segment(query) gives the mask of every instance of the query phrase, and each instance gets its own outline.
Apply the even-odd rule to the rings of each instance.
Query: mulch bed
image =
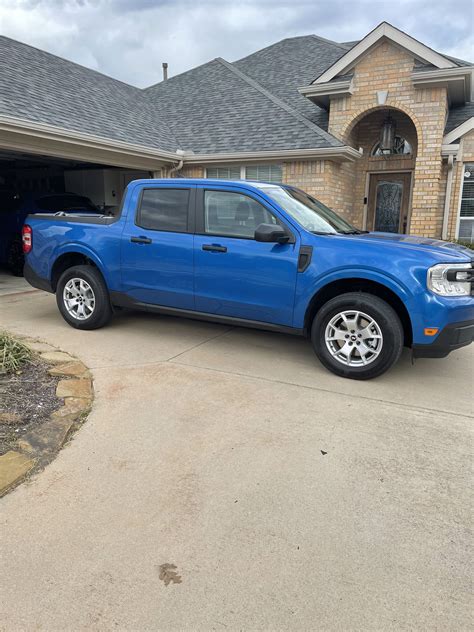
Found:
[[[28,431],[34,429],[49,419],[50,414],[63,405],[63,400],[56,397],[56,387],[60,378],[49,375],[48,370],[51,366],[36,359],[29,362],[16,374],[4,375],[0,374],[0,456],[11,449],[15,441]]]

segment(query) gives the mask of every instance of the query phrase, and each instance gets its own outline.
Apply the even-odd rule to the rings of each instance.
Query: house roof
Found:
[[[344,145],[327,132],[328,113],[298,93],[298,86],[308,84],[335,64],[360,42],[339,43],[313,35],[285,39],[245,57],[231,64],[219,58],[143,90],[25,44],[0,35],[0,115],[98,136],[110,141],[122,141],[165,152],[191,151],[197,154],[225,154],[241,152],[252,152],[336,149]],[[468,106],[451,111],[447,130],[454,128],[462,116],[471,117]],[[471,65],[467,62],[443,56],[454,65]]]
[[[450,109],[445,129],[445,135],[452,131],[458,127],[463,123],[472,117],[474,117],[474,102],[469,102],[462,106]]]
[[[239,60],[233,63],[237,68],[242,71],[297,110],[314,123],[327,131],[328,121],[328,112],[316,105],[300,94],[297,89],[299,86],[308,84],[347,52],[348,46],[344,44],[339,44],[314,35],[309,35],[285,39]]]
[[[316,125],[298,111],[235,66],[219,58],[144,90],[148,97],[157,107],[158,111],[168,112],[173,131],[184,149],[200,154],[232,152],[247,152],[334,147],[343,147],[342,143]]]
[[[44,123],[70,130],[173,152],[180,146],[164,119],[149,102],[142,90],[46,52],[0,35],[0,114],[38,123]]]

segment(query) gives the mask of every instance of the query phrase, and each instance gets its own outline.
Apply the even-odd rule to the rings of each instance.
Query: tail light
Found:
[[[23,227],[22,232],[22,236],[23,254],[27,254],[31,251],[32,247],[32,230],[30,226],[26,224]]]

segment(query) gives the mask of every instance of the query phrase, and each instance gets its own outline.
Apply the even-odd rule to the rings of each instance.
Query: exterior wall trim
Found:
[[[360,158],[361,154],[355,149],[349,146],[343,146],[339,147],[289,150],[272,151],[250,152],[238,152],[215,154],[185,154],[185,164],[196,164],[200,165],[233,163],[238,162],[246,162],[253,163],[265,161],[266,162],[279,162],[287,160],[312,160],[310,159],[322,160],[326,159],[336,162],[352,162]]]
[[[347,72],[366,51],[377,43],[382,37],[386,37],[405,49],[411,52],[417,58],[428,62],[439,68],[455,68],[456,64],[415,39],[386,22],[383,22],[372,31],[349,51],[316,79],[313,83],[323,83],[329,81],[338,75]]]
[[[443,145],[449,145],[459,138],[463,136],[474,129],[474,116],[465,121],[460,125],[444,136],[443,141]]]

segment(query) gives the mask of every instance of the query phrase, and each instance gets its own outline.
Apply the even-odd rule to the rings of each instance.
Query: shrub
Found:
[[[0,332],[0,374],[11,373],[18,371],[24,364],[30,361],[32,353],[29,348],[6,332]]]

